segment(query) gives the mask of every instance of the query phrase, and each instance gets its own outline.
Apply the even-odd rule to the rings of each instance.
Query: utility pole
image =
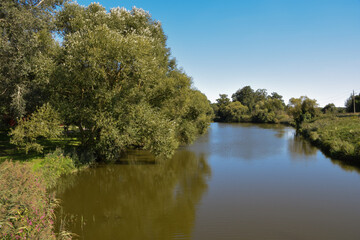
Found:
[[[355,102],[355,94],[353,89],[353,107],[354,115],[356,113]]]

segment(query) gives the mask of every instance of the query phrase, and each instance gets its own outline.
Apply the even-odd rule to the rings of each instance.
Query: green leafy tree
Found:
[[[31,150],[34,150],[38,152],[43,152],[43,146],[39,142],[40,139],[45,138],[55,138],[59,137],[61,133],[60,122],[59,114],[48,104],[45,104],[41,107],[28,118],[20,119],[18,124],[15,128],[10,130],[11,143],[16,145],[21,148],[25,149],[26,153]]]
[[[62,4],[63,0],[23,0],[13,1],[5,0],[0,3],[0,88],[0,102],[2,102],[0,109],[0,113],[2,117],[13,118],[19,118],[34,111],[40,106],[46,102],[48,98],[48,93],[47,88],[50,76],[54,66],[53,58],[58,46],[52,37],[53,23],[52,19],[55,9]]]
[[[345,101],[346,112],[351,113],[355,112],[354,111],[354,102],[352,94],[346,101],[346,103]],[[355,96],[355,110],[356,112],[360,112],[360,94],[356,95]]]
[[[182,117],[182,122],[187,122],[188,128],[194,128],[194,132],[190,137],[185,139],[181,139],[182,142],[189,143],[193,141],[197,135],[205,133],[208,127],[212,117],[213,113],[212,109],[205,95],[200,92],[201,91],[195,90],[191,90],[188,97],[190,101],[189,100],[188,106],[186,112]],[[188,126],[192,124],[192,127]]]
[[[284,97],[275,92],[272,92],[270,96],[267,97],[271,99],[276,99],[281,101],[283,104],[285,106],[283,98]]]
[[[224,110],[225,120],[227,122],[240,122],[246,119],[246,114],[248,111],[248,107],[245,106],[240,103],[241,102],[235,101],[237,102],[232,102],[227,105]]]
[[[215,112],[216,116],[216,121],[220,121],[221,122],[226,121],[227,115],[226,107],[230,104],[230,99],[229,99],[227,94],[219,94],[219,98],[217,100],[216,98],[217,111]]]
[[[266,89],[257,89],[254,94],[254,102],[257,103],[257,102],[266,100],[268,96],[267,91]]]
[[[159,22],[152,20],[150,15],[142,9],[134,8],[130,11],[122,8],[111,9],[108,13],[100,4],[92,4],[85,8],[74,3],[68,3],[57,16],[57,25],[64,37],[63,47],[59,56],[52,83],[52,101],[61,114],[65,122],[76,125],[80,129],[82,147],[90,150],[100,159],[117,159],[126,148],[140,148],[149,150],[157,155],[170,156],[179,143],[192,141],[196,135],[205,131],[210,120],[211,108],[205,96],[199,92],[191,88],[191,78],[177,68],[175,59],[169,59],[170,53],[166,45],[166,38]]]
[[[264,92],[259,91],[256,95],[254,91],[250,86],[246,86],[241,89],[237,90],[232,96],[232,100],[234,101],[238,101],[249,108],[249,111],[252,111],[253,107],[254,108],[256,100],[256,97],[262,98],[261,97],[263,93]]]
[[[328,104],[320,110],[325,114],[330,113],[335,113],[337,112],[337,108],[336,107],[333,103],[330,103]]]
[[[261,101],[260,101],[255,105],[255,109],[252,113],[252,122],[271,123],[276,123],[280,122],[284,114],[284,107],[285,107],[282,100],[277,98],[272,98],[270,97],[266,99]]]
[[[315,99],[310,99],[306,96],[302,96],[299,98],[290,98],[288,108],[291,115],[293,116],[297,130],[299,130],[303,122],[307,122],[314,118],[316,116],[317,112],[316,113],[316,108],[318,105]]]

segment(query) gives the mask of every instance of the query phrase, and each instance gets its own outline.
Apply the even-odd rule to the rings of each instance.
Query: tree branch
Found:
[[[45,0],[41,0],[36,6],[37,7],[42,4]]]
[[[0,95],[1,95],[5,94],[8,89],[7,87]]]

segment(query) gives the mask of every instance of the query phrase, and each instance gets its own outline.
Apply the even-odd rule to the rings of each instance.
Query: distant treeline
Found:
[[[340,108],[331,103],[322,108],[318,107],[317,101],[304,96],[297,98],[291,98],[288,104],[285,104],[282,96],[275,92],[268,94],[266,89],[260,89],[254,90],[249,86],[245,86],[232,94],[231,99],[225,94],[220,94],[218,99],[212,105],[215,114],[214,121],[219,122],[244,122],[267,123],[289,123],[298,127],[303,122],[308,121],[321,114],[328,114],[349,112],[353,112],[353,99],[351,95],[345,103],[345,108]],[[355,96],[356,102],[356,108],[360,111],[360,95]]]
[[[220,98],[216,100],[216,103],[212,104],[215,115],[215,121],[224,122],[248,122],[273,123],[286,122],[290,120],[286,110],[286,106],[282,98],[282,96],[275,92],[269,95],[266,89],[260,89],[254,90],[249,86],[245,86],[235,92],[232,96],[232,102],[226,94],[220,94]]]

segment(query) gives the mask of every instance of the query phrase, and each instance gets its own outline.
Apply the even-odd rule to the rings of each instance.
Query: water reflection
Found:
[[[252,160],[263,160],[283,152],[284,140],[283,136],[288,132],[289,128],[282,125],[260,124],[243,123],[229,124],[215,123],[211,125],[211,129],[208,134],[209,141],[203,146],[203,151],[204,151],[211,155],[221,156],[225,159]],[[192,151],[195,147],[190,146]],[[195,149],[199,146],[196,144]]]
[[[332,159],[331,158],[331,162],[336,165],[340,167],[344,170],[348,172],[355,172],[359,174],[360,174],[360,166],[358,165],[351,164],[343,161]]]
[[[126,160],[131,160],[130,164],[107,165],[94,169],[88,169],[77,174],[71,178],[65,177],[58,187],[58,196],[62,201],[62,211],[69,221],[68,228],[82,239],[165,239],[177,238],[181,239],[190,237],[194,224],[196,207],[207,189],[207,181],[211,174],[211,169],[203,155],[198,156],[191,152],[183,150],[178,152],[171,161],[166,161],[159,164],[143,164],[147,163],[154,163],[146,153],[137,151],[130,153]]]
[[[295,160],[308,160],[310,156],[314,156],[318,153],[318,149],[312,145],[302,137],[297,135],[293,134],[293,137],[289,138],[288,141],[288,147],[290,156]],[[314,159],[315,161],[315,158],[311,158]]]
[[[295,134],[291,134],[291,135],[288,139],[288,150],[290,157],[291,155],[292,160],[302,161],[317,160],[316,156],[320,150],[305,139],[301,136],[299,136]],[[360,174],[360,166],[357,164],[353,164],[352,162],[348,162],[334,159],[328,158],[333,164],[338,166],[342,169],[348,172],[355,172]]]
[[[146,152],[138,151],[132,152],[117,165],[102,166],[95,169],[88,169],[77,174],[65,177],[57,188],[58,197],[62,200],[62,211],[69,221],[68,229],[80,235],[80,239],[241,239],[275,239],[279,240],[298,239],[359,239],[360,233],[358,226],[360,219],[360,209],[358,205],[360,200],[359,169],[334,160],[329,160],[316,148],[300,137],[295,136],[295,130],[288,127],[273,125],[235,124],[213,124],[208,133],[202,136],[192,145],[181,147],[172,160],[156,163],[153,157]]]

